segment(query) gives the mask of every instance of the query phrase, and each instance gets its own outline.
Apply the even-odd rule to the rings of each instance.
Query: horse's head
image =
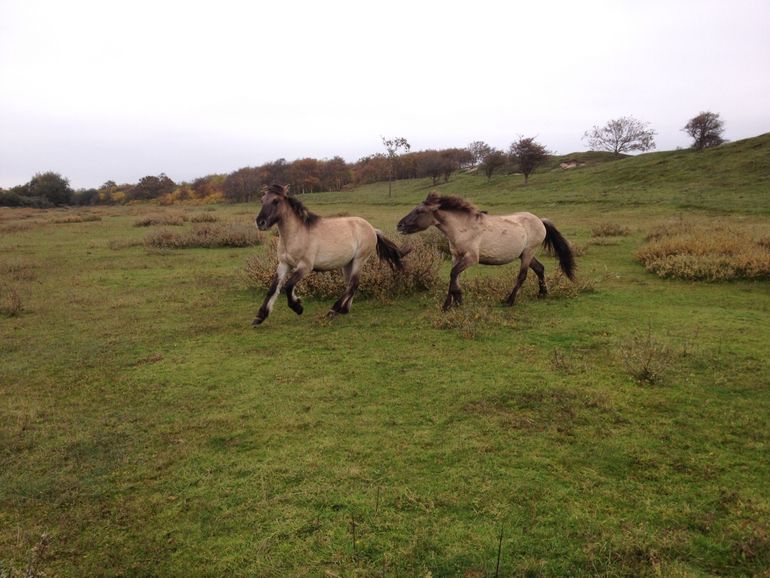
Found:
[[[412,211],[400,220],[397,226],[397,230],[403,234],[410,234],[422,231],[438,223],[435,213],[439,206],[439,195],[432,191],[425,200],[414,208]]]
[[[256,222],[257,228],[264,231],[270,228],[277,222],[281,220],[286,209],[287,191],[289,187],[276,184],[262,188],[261,205],[261,209],[256,218]]]

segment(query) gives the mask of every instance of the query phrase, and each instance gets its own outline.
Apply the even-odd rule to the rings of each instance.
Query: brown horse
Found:
[[[526,279],[528,268],[532,268],[539,278],[539,296],[544,297],[548,292],[544,276],[544,266],[535,256],[539,244],[555,251],[562,270],[569,279],[574,280],[575,260],[570,245],[550,221],[526,212],[495,216],[479,211],[475,206],[461,198],[453,196],[441,196],[433,192],[401,220],[397,227],[400,233],[411,234],[424,230],[434,224],[448,239],[453,260],[448,293],[442,309],[447,310],[454,304],[462,304],[462,293],[458,281],[459,274],[469,267],[478,263],[489,265],[504,265],[519,257],[521,264],[518,276],[512,291],[504,303],[509,307],[514,304],[518,290]]]
[[[406,254],[364,219],[357,217],[324,218],[312,213],[296,198],[288,195],[287,186],[273,185],[264,189],[261,199],[262,207],[256,219],[256,225],[261,230],[266,230],[277,224],[279,232],[278,255],[279,263],[266,297],[253,322],[254,327],[261,324],[268,316],[280,291],[283,287],[287,295],[289,307],[297,314],[304,312],[301,301],[294,292],[296,284],[306,275],[313,271],[342,270],[347,286],[345,292],[331,308],[329,315],[348,313],[359,282],[360,271],[367,259],[376,251],[379,257],[395,268],[402,269],[401,257]]]

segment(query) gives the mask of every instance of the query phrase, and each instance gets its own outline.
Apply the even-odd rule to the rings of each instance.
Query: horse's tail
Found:
[[[569,243],[564,237],[556,228],[550,220],[546,219],[541,219],[546,229],[546,236],[543,242],[544,247],[548,250],[556,253],[559,260],[560,268],[569,279],[574,281],[574,275],[576,267],[574,254]]]
[[[377,239],[376,251],[379,258],[387,262],[392,268],[402,270],[403,266],[401,259],[411,251],[409,250],[402,250],[392,241],[388,239],[384,236],[383,232],[379,230],[375,230]]]

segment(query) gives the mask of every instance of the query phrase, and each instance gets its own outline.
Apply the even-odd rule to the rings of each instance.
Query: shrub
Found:
[[[770,279],[770,245],[767,241],[767,236],[754,240],[748,231],[735,227],[712,224],[696,225],[685,221],[654,228],[647,237],[648,243],[636,252],[635,258],[645,266],[646,270],[665,278],[714,281],[737,279]]]
[[[654,337],[650,327],[646,333],[634,332],[629,339],[619,344],[617,351],[626,370],[638,383],[652,385],[660,383],[664,375],[669,368],[673,359],[673,355],[669,347]]]
[[[410,239],[411,252],[403,259],[404,271],[394,270],[375,256],[370,257],[362,269],[358,295],[364,297],[372,297],[381,301],[385,301],[394,296],[414,294],[435,288],[439,282],[439,270],[442,259],[440,252],[420,238]],[[314,272],[308,275],[299,283],[297,290],[300,294],[320,298],[337,298],[344,292],[345,284],[341,272],[336,271]],[[246,263],[245,275],[250,286],[260,289],[268,288],[278,264],[276,250],[278,239],[273,238],[268,250],[264,254],[251,256]],[[402,239],[397,244],[406,246]]]
[[[218,224],[204,224],[197,226],[190,230],[179,232],[163,229],[151,233],[145,237],[144,244],[148,247],[168,249],[199,248],[244,247],[259,245],[264,241],[264,234],[257,230],[253,225],[235,222]]]

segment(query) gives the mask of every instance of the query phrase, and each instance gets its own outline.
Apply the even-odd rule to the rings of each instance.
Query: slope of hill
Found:
[[[481,175],[458,174],[434,187],[429,179],[400,181],[394,185],[393,198],[388,198],[387,183],[376,183],[340,193],[326,193],[314,197],[313,202],[332,203],[356,201],[389,204],[411,204],[423,197],[427,191],[435,189],[447,194],[459,194],[475,200],[480,205],[530,208],[566,204],[594,204],[604,208],[628,206],[658,205],[673,208],[718,212],[770,213],[770,133],[700,152],[685,150],[657,152],[603,162],[598,159],[584,166],[566,170],[559,168],[536,171],[530,178],[530,184],[525,187],[521,175],[496,175],[489,181]],[[579,158],[580,152],[563,158]]]

